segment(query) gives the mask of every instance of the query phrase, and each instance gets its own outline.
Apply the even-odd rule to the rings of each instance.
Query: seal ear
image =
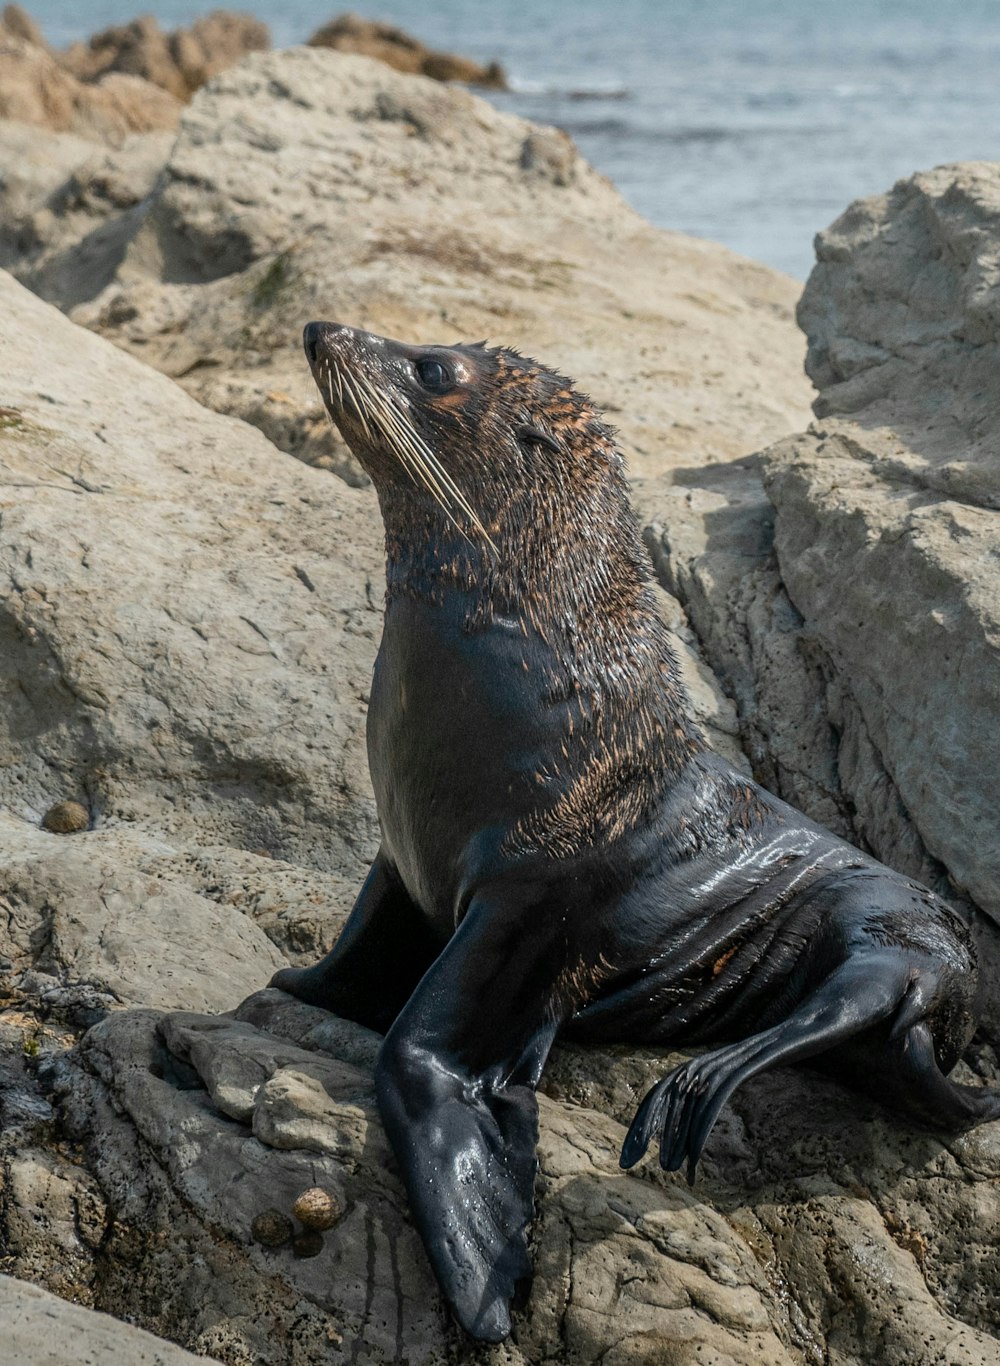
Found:
[[[519,441],[526,444],[541,445],[557,453],[561,453],[563,449],[560,443],[553,437],[538,427],[527,423],[516,428],[514,434]]]

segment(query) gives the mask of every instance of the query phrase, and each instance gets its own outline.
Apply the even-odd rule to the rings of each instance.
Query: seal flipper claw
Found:
[[[652,1087],[640,1104],[624,1141],[619,1161],[620,1168],[627,1170],[636,1165],[645,1154],[654,1134],[660,1129],[666,1105],[664,1090],[669,1077]]]
[[[727,1100],[744,1081],[770,1067],[792,1063],[825,1051],[856,1036],[891,1015],[907,989],[906,963],[888,954],[861,954],[841,964],[780,1024],[743,1040],[689,1059],[656,1085],[643,1101],[632,1127],[648,1105],[643,1119],[644,1127],[653,1113],[662,1117],[660,1161],[665,1170],[677,1170],[687,1162],[689,1183],[693,1183],[695,1169],[708,1138]]]

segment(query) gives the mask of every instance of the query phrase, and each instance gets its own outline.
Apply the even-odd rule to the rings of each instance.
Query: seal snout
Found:
[[[323,324],[313,321],[306,325],[303,332],[303,345],[310,364],[316,364],[319,357],[319,349],[323,332]]]
[[[315,365],[329,359],[331,352],[343,351],[351,346],[359,334],[353,329],[340,323],[325,321],[312,321],[305,326],[303,333],[304,350],[311,365]]]

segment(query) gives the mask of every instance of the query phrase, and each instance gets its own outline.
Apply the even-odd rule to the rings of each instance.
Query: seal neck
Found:
[[[542,489],[512,497],[501,515],[494,506],[483,519],[495,549],[458,531],[436,510],[392,490],[380,494],[386,530],[387,566],[386,636],[393,631],[394,608],[412,599],[439,610],[448,630],[477,638],[476,648],[446,651],[442,685],[465,697],[479,694],[488,708],[499,687],[508,695],[523,698],[531,728],[534,775],[521,775],[523,807],[501,844],[503,857],[582,858],[643,828],[654,828],[656,814],[705,744],[693,723],[666,628],[656,609],[649,565],[624,489],[604,472],[603,478],[550,502]],[[426,643],[420,665],[427,668]]]
[[[511,496],[502,512],[492,507],[484,519],[492,545],[472,531],[464,535],[431,503],[418,503],[407,490],[383,489],[379,494],[386,535],[386,603],[405,597],[450,609],[470,635],[518,627],[530,645],[529,659],[552,679],[552,696],[577,697],[593,715],[647,715],[650,735],[664,734],[672,763],[703,746],[689,718],[690,709],[667,632],[656,606],[649,563],[628,501],[624,479],[612,480],[605,475],[568,499],[560,489],[547,499],[544,488]]]

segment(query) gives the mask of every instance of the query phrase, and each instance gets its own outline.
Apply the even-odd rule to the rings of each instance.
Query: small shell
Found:
[[[90,821],[89,813],[83,805],[74,801],[64,801],[55,804],[48,809],[42,818],[42,827],[49,832],[64,834],[73,833],[86,829]]]
[[[293,1204],[292,1214],[307,1228],[313,1230],[325,1230],[334,1226],[342,1216],[343,1211],[337,1199],[321,1187],[313,1187],[303,1192]]]
[[[318,1255],[323,1250],[323,1238],[322,1233],[315,1229],[306,1228],[293,1238],[292,1249],[295,1256],[299,1258],[310,1258]]]
[[[267,1247],[278,1247],[288,1242],[293,1233],[293,1224],[289,1218],[276,1209],[268,1209],[256,1216],[251,1226],[251,1233],[255,1241]]]

